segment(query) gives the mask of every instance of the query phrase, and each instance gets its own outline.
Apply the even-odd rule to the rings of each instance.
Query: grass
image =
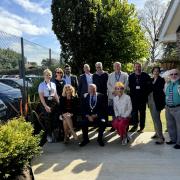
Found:
[[[145,127],[144,131],[147,132],[154,132],[154,126],[153,121],[151,116],[150,111],[147,105],[146,112],[146,118]],[[163,131],[167,130],[166,121],[165,114],[165,110],[164,110],[162,111],[161,112],[161,119],[162,123]],[[111,118],[110,122],[112,120],[112,116]],[[111,128],[107,128],[108,130]]]
[[[146,113],[146,119],[145,130],[143,131],[149,132],[153,132],[154,131],[154,127],[152,118],[148,107],[147,106]],[[164,109],[161,113],[161,120],[162,122],[163,130],[164,132],[167,128],[166,127],[166,124],[165,111]]]

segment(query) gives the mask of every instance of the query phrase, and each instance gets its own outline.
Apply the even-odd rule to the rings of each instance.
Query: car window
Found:
[[[6,91],[13,88],[11,88],[11,87],[5,84],[1,83],[0,84],[0,91]]]

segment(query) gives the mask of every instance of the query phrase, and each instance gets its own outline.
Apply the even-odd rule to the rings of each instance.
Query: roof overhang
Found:
[[[168,8],[164,19],[160,28],[159,34],[158,37],[159,41],[164,43],[175,42],[176,42],[176,32],[178,28],[180,25],[180,0],[171,0],[170,4]]]

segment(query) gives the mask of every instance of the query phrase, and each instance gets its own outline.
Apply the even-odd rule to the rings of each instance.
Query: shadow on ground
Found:
[[[52,180],[56,179],[65,180],[74,179],[83,180],[103,180],[101,179],[114,180],[122,180],[126,179],[131,180],[157,179],[170,180],[179,180],[180,172],[179,173],[180,161],[179,150],[174,150],[171,146],[163,145],[155,145],[153,141],[150,137],[154,134],[152,133],[144,133],[140,134],[136,133],[132,133],[131,136],[132,138],[130,143],[126,146],[121,146],[119,136],[114,132],[105,131],[104,138],[106,142],[106,147],[101,147],[96,143],[97,137],[97,129],[93,129],[89,132],[89,136],[91,141],[87,146],[80,148],[77,143],[72,140],[67,146],[62,143],[46,144],[43,149],[44,149],[44,153],[33,161],[33,169],[36,180]],[[80,132],[79,134],[80,138],[81,136]]]

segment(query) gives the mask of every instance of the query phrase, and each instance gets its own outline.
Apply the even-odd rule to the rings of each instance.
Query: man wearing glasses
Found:
[[[169,145],[175,144],[174,147],[176,149],[180,149],[180,74],[179,70],[175,69],[173,69],[169,71],[169,77],[170,81],[165,85],[166,106],[166,115],[168,132],[170,137],[170,141],[165,143],[167,143]]]

